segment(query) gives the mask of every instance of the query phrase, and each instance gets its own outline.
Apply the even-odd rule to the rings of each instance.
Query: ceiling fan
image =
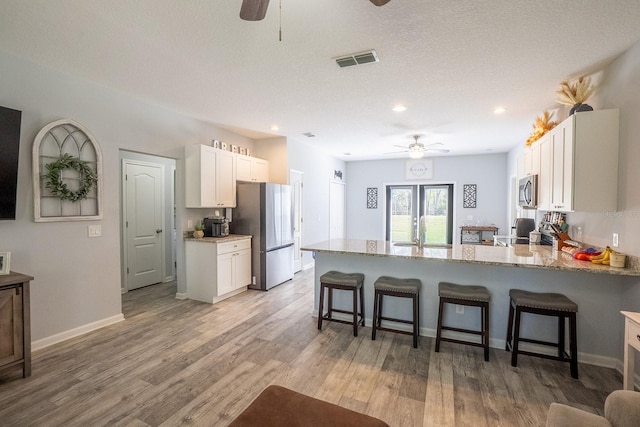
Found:
[[[423,157],[424,153],[430,151],[444,153],[448,153],[449,149],[431,148],[430,147],[442,145],[442,143],[433,143],[425,145],[423,143],[417,142],[421,135],[413,135],[414,142],[407,146],[399,145],[393,145],[396,147],[404,148],[405,150],[386,153],[384,154],[391,154],[404,152],[408,152],[410,157],[415,159]]]
[[[270,0],[243,0],[240,12],[240,18],[247,21],[259,21],[265,18],[267,8]],[[379,6],[383,6],[391,0],[370,0],[374,5]]]

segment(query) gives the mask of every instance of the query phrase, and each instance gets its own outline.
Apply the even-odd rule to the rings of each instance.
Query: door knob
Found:
[[[156,229],[156,233],[159,233],[157,234],[162,233],[163,230],[161,229]]]

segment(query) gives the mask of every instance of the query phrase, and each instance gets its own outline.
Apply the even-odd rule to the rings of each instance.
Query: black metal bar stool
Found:
[[[372,340],[375,340],[377,330],[387,331],[413,335],[413,347],[417,348],[418,339],[419,317],[419,291],[421,287],[421,281],[418,279],[402,279],[386,276],[380,276],[374,283],[374,306],[373,319]],[[413,314],[412,321],[387,317],[382,316],[383,297],[384,295],[405,298],[411,298],[413,303]],[[394,321],[413,325],[413,332],[385,327],[381,327],[381,320]]]
[[[442,282],[438,284],[439,302],[438,320],[435,351],[439,353],[441,341],[470,345],[484,348],[484,360],[489,362],[489,306],[491,295],[486,287],[473,285],[460,285],[446,282]],[[481,325],[480,330],[473,330],[448,326],[443,325],[444,304],[451,304],[480,307],[481,311]],[[448,330],[470,334],[481,335],[481,343],[444,337],[442,335],[442,330]]]
[[[364,295],[363,290],[364,278],[364,274],[358,273],[344,273],[336,271],[330,271],[320,276],[320,289],[318,319],[318,329],[321,330],[323,320],[328,320],[348,324],[353,324],[353,334],[357,337],[358,324],[365,326],[364,315]],[[353,294],[353,307],[352,311],[333,308],[333,289],[351,291]],[[333,318],[332,313],[335,312],[343,313],[353,315],[353,320],[350,322]],[[328,311],[326,315],[323,315],[324,307],[324,299],[325,289],[327,289],[328,297]],[[360,307],[360,311],[358,314],[358,301],[357,292],[359,292]],[[358,315],[362,319],[358,322]]]
[[[517,358],[518,354],[541,357],[570,363],[571,377],[578,379],[577,342],[577,327],[576,314],[579,306],[564,295],[555,293],[536,293],[512,288],[509,293],[510,297],[510,304],[506,345],[506,351],[512,350],[512,366],[517,366]],[[558,317],[558,339],[557,343],[524,338],[520,337],[520,322],[522,313],[528,313]],[[557,356],[520,350],[518,342],[525,342],[548,346],[557,348]],[[565,353],[565,321],[568,317],[569,321],[569,342],[570,354]]]

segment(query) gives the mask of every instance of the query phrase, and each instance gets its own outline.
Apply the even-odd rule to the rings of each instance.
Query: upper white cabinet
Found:
[[[259,182],[269,182],[269,162],[265,160],[253,157],[237,154],[237,173],[236,178],[238,181]]]
[[[559,211],[617,211],[619,109],[611,109],[576,113],[562,122],[540,141],[539,209]]]
[[[199,144],[185,147],[185,200],[187,208],[236,207],[236,200],[235,182],[236,178],[236,154],[204,145]]]
[[[540,140],[535,142],[530,146],[525,149],[524,158],[524,174],[527,176],[540,174]]]

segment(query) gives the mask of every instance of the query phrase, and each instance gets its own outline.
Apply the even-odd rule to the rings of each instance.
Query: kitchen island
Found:
[[[628,301],[625,296],[636,294],[640,280],[637,258],[630,259],[630,267],[622,269],[575,260],[568,254],[552,250],[550,246],[530,245],[515,245],[507,247],[476,245],[456,245],[445,247],[396,246],[385,241],[344,239],[324,242],[301,248],[315,253],[315,314],[317,314],[319,291],[319,277],[327,271],[360,272],[365,274],[365,315],[367,327],[371,325],[373,302],[373,283],[379,276],[388,275],[403,278],[415,277],[423,281],[420,296],[420,335],[435,336],[438,304],[438,282],[445,281],[461,284],[485,285],[491,293],[490,343],[492,347],[504,349],[509,305],[509,289],[516,288],[537,292],[555,292],[564,294],[578,304],[578,345],[580,362],[621,368],[624,321],[619,313],[621,309],[639,311],[640,301]],[[522,336],[548,341],[556,338],[557,323],[555,319],[538,316],[534,319],[524,316],[522,322]],[[446,321],[455,327],[476,329],[479,324],[479,309],[465,306],[463,314],[456,314],[454,310],[447,310]],[[391,299],[385,303],[386,316],[406,318],[410,310],[403,300]],[[336,307],[348,309],[351,303],[350,294],[336,291],[334,299]]]

